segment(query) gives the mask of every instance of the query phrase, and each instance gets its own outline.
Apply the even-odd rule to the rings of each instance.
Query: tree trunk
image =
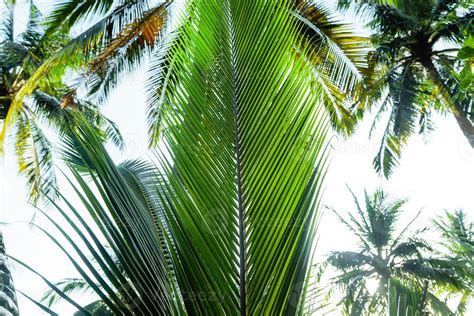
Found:
[[[6,254],[2,233],[0,231],[0,315],[11,316],[15,316],[19,315],[16,294],[11,273],[8,257]]]
[[[6,119],[5,118],[7,114],[11,103],[11,99],[9,95],[8,96],[8,92],[1,84],[0,87],[0,120]]]
[[[421,62],[427,71],[428,75],[430,79],[439,89],[443,97],[448,104],[453,104],[454,108],[452,111],[455,118],[460,128],[467,140],[473,149],[474,147],[474,125],[465,115],[461,104],[453,98],[451,91],[447,88],[444,81],[441,77],[431,60]]]
[[[419,303],[418,307],[418,311],[421,313],[422,313],[425,307],[426,303],[427,294],[428,286],[428,281],[426,280],[424,280],[422,294],[422,296]]]

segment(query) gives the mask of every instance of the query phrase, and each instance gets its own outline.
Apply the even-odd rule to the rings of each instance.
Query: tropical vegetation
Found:
[[[467,312],[467,307],[474,297],[474,223],[470,220],[465,211],[461,210],[457,210],[453,212],[446,212],[444,216],[437,218],[434,222],[434,226],[440,234],[442,238],[443,251],[444,257],[448,260],[459,263],[463,266],[463,273],[466,283],[466,287],[461,291],[451,291],[447,288],[447,298],[453,298],[457,300],[456,312],[462,314]]]
[[[343,20],[323,1],[301,0],[187,0],[181,13],[178,0],[94,1],[63,0],[54,1],[44,17],[32,0],[28,4],[29,15],[24,31],[16,35],[16,0],[5,0],[0,21],[0,148],[2,153],[10,135],[21,173],[26,174],[31,202],[45,201],[45,208],[37,209],[54,229],[30,223],[64,253],[80,276],[53,283],[22,258],[10,257],[11,261],[40,277],[50,288],[40,300],[18,291],[45,313],[56,316],[55,305],[61,299],[77,309],[76,315],[121,315],[230,314],[251,315],[340,313],[351,315],[371,314],[412,315],[466,313],[474,288],[473,227],[461,210],[436,219],[429,228],[413,231],[414,219],[402,228],[398,225],[406,199],[392,199],[381,189],[358,200],[354,194],[355,209],[344,216],[334,211],[359,241],[358,250],[332,252],[324,265],[313,265],[331,133],[350,137],[369,110],[379,108],[373,127],[387,111],[388,121],[374,165],[379,174],[389,177],[400,160],[402,148],[414,132],[432,130],[431,112],[451,113],[472,147],[474,136],[472,100],[472,9],[467,1],[337,0],[340,11],[368,20],[369,36],[354,24]],[[148,137],[152,158],[115,162],[103,143],[109,139],[121,148],[123,140],[116,126],[99,111],[121,79],[145,65]],[[14,287],[0,234],[1,312],[17,316],[18,309]],[[60,135],[57,150],[63,162],[65,179],[74,197],[56,186],[51,142],[47,136],[51,129]],[[321,289],[327,269],[336,271],[329,293]],[[422,237],[434,227],[442,242],[435,245]],[[88,304],[78,303],[78,293],[94,296]]]
[[[18,303],[17,302],[16,293],[13,281],[9,259],[6,252],[3,235],[0,231],[0,314],[8,316],[15,316],[19,315]]]
[[[73,103],[75,108],[82,111],[105,137],[116,142],[120,146],[122,141],[121,136],[115,124],[102,115],[96,105],[80,99],[69,91],[69,87],[62,80],[63,76],[68,68],[68,63],[64,63],[42,75],[36,88],[28,98],[20,98],[19,94],[30,78],[36,74],[43,63],[70,40],[68,33],[64,31],[53,32],[47,33],[43,24],[45,19],[34,3],[30,2],[28,17],[25,28],[20,34],[16,32],[18,28],[16,21],[19,13],[15,14],[16,3],[9,0],[2,4],[0,18],[0,128],[0,154],[4,151],[7,136],[11,135],[14,151],[17,158],[19,172],[26,177],[29,197],[33,203],[37,203],[43,194],[54,194],[56,187],[56,175],[53,163],[53,150],[50,138],[44,131],[45,127],[61,132],[64,127],[73,123],[68,116],[69,109],[63,109],[66,102]]]
[[[396,227],[403,213],[403,207],[407,201],[403,199],[390,199],[387,193],[380,189],[371,194],[365,192],[362,202],[351,192],[354,199],[355,211],[348,211],[348,218],[344,218],[336,212],[341,221],[357,239],[359,247],[352,251],[333,251],[328,258],[328,263],[339,273],[332,280],[333,285],[342,291],[341,305],[345,314],[353,315],[370,314],[384,314],[392,310],[390,298],[390,294],[393,290],[392,296],[404,295],[404,304],[413,308],[413,312],[447,315],[453,314],[444,300],[439,299],[439,293],[445,291],[464,295],[461,303],[466,304],[472,294],[472,267],[467,266],[466,261],[472,261],[472,256],[461,260],[451,250],[448,256],[439,253],[435,246],[422,238],[422,231],[413,232],[411,227],[420,213],[413,217],[408,224],[402,227]],[[451,227],[442,225],[445,238],[451,239],[448,232],[456,232],[455,224]],[[448,214],[448,219],[453,220],[454,215]],[[375,281],[376,289],[371,288]],[[454,241],[448,241],[453,246]],[[462,232],[459,237],[463,238]]]
[[[371,54],[370,58],[381,75],[375,82],[369,83],[367,93],[372,101],[356,105],[362,115],[368,109],[376,107],[377,112],[374,122],[375,127],[386,112],[389,117],[383,134],[380,148],[374,160],[374,167],[380,173],[388,177],[392,174],[393,170],[399,163],[402,149],[411,135],[417,132],[423,133],[428,132],[435,127],[431,120],[433,112],[452,114],[470,146],[474,148],[474,109],[472,99],[472,67],[474,46],[473,27],[474,10],[470,1],[382,0],[378,1],[368,0],[338,0],[338,4],[341,9],[353,11],[363,19],[372,33],[371,40],[375,49]]]
[[[263,1],[194,1],[189,4],[188,13],[162,61],[153,66],[164,73],[154,79],[167,78],[165,85],[157,85],[162,102],[161,107],[162,137],[165,143],[158,153],[158,167],[155,171],[142,162],[128,162],[116,167],[101,145],[91,126],[77,116],[80,125],[66,133],[65,155],[75,179],[74,186],[99,231],[90,227],[73,205],[68,202],[68,210],[55,205],[87,248],[87,255],[61,226],[56,226],[73,248],[85,269],[71,258],[80,273],[113,313],[152,314],[210,313],[223,314],[295,313],[302,309],[306,280],[312,256],[312,248],[321,184],[325,173],[328,124],[320,95],[324,85],[318,79],[314,62],[318,52],[300,31],[305,24],[293,13],[291,4]],[[90,254],[99,263],[103,275],[89,263]],[[117,261],[105,250],[101,240],[106,240]],[[254,36],[257,23],[267,30]],[[92,178],[98,193],[91,190],[87,178]],[[91,313],[70,300],[83,313]],[[275,159],[262,160],[261,156],[271,156]],[[71,219],[79,219],[81,229]]]

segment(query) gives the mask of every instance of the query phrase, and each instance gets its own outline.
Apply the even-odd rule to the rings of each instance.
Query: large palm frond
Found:
[[[166,213],[171,233],[175,238],[176,255],[180,258],[179,264],[175,262],[177,279],[189,310],[197,313],[204,310],[219,313],[239,310],[242,314],[297,310],[299,295],[290,298],[289,288],[297,294],[302,291],[310,253],[306,251],[314,226],[314,213],[310,212],[322,173],[321,142],[324,138],[325,126],[321,119],[321,112],[315,97],[319,91],[317,82],[311,81],[312,73],[306,58],[307,52],[293,50],[299,41],[295,20],[287,5],[273,4],[269,1],[239,2],[230,1],[203,3],[196,1],[188,9],[191,18],[186,20],[180,31],[184,34],[170,49],[173,57],[164,94],[169,102],[165,104],[164,135],[171,160],[163,154],[162,159],[173,193],[165,196],[171,203]],[[221,293],[224,300],[217,305],[209,301],[189,302],[186,298],[198,292]],[[199,267],[200,273],[185,273],[190,265]]]
[[[318,97],[322,88],[314,78],[310,58],[314,52],[304,45],[288,2],[259,1],[210,1],[196,0],[189,4],[186,18],[181,27],[182,36],[170,48],[173,59],[164,93],[169,101],[164,112],[164,148],[158,155],[161,172],[144,172],[145,167],[127,164],[116,167],[101,145],[100,139],[89,124],[80,120],[67,142],[66,159],[74,165],[71,170],[77,183],[73,185],[101,233],[100,239],[71,204],[58,210],[104,270],[105,277],[90,265],[84,252],[61,226],[56,226],[85,267],[75,266],[89,284],[102,284],[96,291],[109,309],[137,313],[207,313],[255,314],[294,313],[303,309],[303,294],[309,272],[321,184],[325,171],[326,134],[328,129],[325,111]],[[107,241],[123,268],[122,274],[99,240]],[[79,173],[86,170],[100,193],[96,194]],[[160,210],[155,210],[153,201],[160,201]],[[146,173],[154,180],[140,181]],[[76,225],[72,218],[80,219]]]

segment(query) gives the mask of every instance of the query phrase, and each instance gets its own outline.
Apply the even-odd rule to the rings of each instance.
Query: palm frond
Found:
[[[125,175],[129,178],[135,172],[129,168],[127,173],[123,173],[127,166],[116,167],[103,148],[100,137],[96,134],[94,128],[83,118],[77,119],[79,123],[73,127],[77,134],[68,134],[67,152],[74,152],[77,159],[84,159],[79,171],[87,170],[100,195],[100,200],[94,194],[90,187],[75,170],[71,170],[77,184],[71,184],[95,222],[96,228],[92,228],[73,206],[66,199],[67,211],[54,203],[58,213],[68,221],[70,229],[85,246],[83,250],[76,246],[76,241],[69,237],[70,233],[56,224],[50,216],[43,214],[52,222],[86,267],[86,269],[75,266],[88,283],[112,311],[117,312],[124,311],[140,313],[158,313],[165,312],[176,313],[181,309],[179,299],[168,264],[167,253],[162,249],[163,241],[158,233],[153,209],[144,206],[148,204],[141,200]],[[90,263],[90,255],[94,258],[101,271]],[[105,239],[110,250],[102,246]],[[72,218],[76,218],[80,221],[76,225]],[[113,259],[109,251],[113,252]],[[74,259],[69,257],[74,264]]]
[[[191,18],[183,21],[180,44],[171,46],[171,53],[177,57],[164,93],[170,101],[163,117],[165,144],[168,152],[159,153],[159,158],[165,181],[153,181],[160,188],[154,191],[163,209],[161,213],[145,205],[155,205],[145,182],[136,180],[146,178],[148,167],[133,162],[117,167],[102,147],[100,138],[88,123],[80,119],[67,140],[67,162],[83,161],[71,169],[77,184],[73,185],[81,200],[123,267],[124,273],[122,277],[108,269],[105,277],[93,272],[93,278],[85,271],[96,272],[91,266],[79,272],[91,281],[107,284],[102,278],[110,281],[118,292],[105,302],[112,309],[132,298],[136,304],[123,304],[131,311],[177,313],[184,307],[188,313],[221,312],[248,314],[271,313],[295,313],[303,308],[302,295],[310,263],[321,185],[326,165],[325,151],[328,126],[325,113],[318,99],[320,88],[312,79],[312,65],[307,61],[313,52],[303,45],[288,5],[265,0],[251,1],[195,1],[190,3],[187,11]],[[87,248],[104,267],[111,265],[93,231],[69,203],[69,210],[57,209]],[[86,266],[83,250],[77,246],[62,227],[55,225]],[[100,200],[77,171],[87,171],[100,195]],[[206,294],[205,300],[195,296],[200,293]],[[71,218],[79,219],[77,226]]]
[[[56,52],[38,67],[21,87],[14,97],[0,133],[0,149],[3,148],[3,144],[7,131],[17,118],[22,107],[24,98],[30,95],[48,79],[50,73],[55,73],[58,69],[63,70],[67,66],[75,68],[85,65],[85,60],[95,56],[105,48],[112,42],[119,37],[123,25],[132,25],[146,15],[148,6],[146,1],[127,1],[120,5],[106,16],[82,33],[67,43],[63,48]]]
[[[10,263],[5,249],[5,245],[3,235],[0,231],[0,284],[1,288],[0,293],[0,313],[7,315],[18,316],[19,314],[16,292],[12,277]]]
[[[3,4],[5,5],[5,9],[3,11],[0,15],[0,44],[4,41],[8,41],[13,42],[14,40],[14,7],[13,3],[10,2],[12,1],[7,1]]]
[[[43,35],[43,29],[41,24],[42,22],[42,17],[43,17],[41,13],[31,0],[30,4],[28,22],[26,26],[26,30],[19,36],[19,43],[31,50],[37,49],[37,47]]]
[[[70,114],[75,111],[80,111],[93,126],[97,129],[97,133],[103,137],[104,141],[110,140],[117,148],[122,149],[124,145],[124,140],[116,124],[112,121],[102,114],[98,106],[89,102],[71,96],[70,102],[74,104],[73,108],[62,109],[60,100],[55,97],[39,91],[35,91],[32,95],[33,104],[32,105],[33,112],[37,114],[42,123],[59,131],[62,132],[66,129],[70,128],[70,124],[74,124],[74,120],[72,120]]]
[[[89,96],[93,97],[100,104],[107,98],[111,89],[116,86],[118,80],[137,68],[140,64],[154,49],[160,43],[160,39],[165,30],[168,23],[167,19],[169,2],[164,2],[162,5],[153,7],[145,12],[141,18],[125,26],[121,32],[114,38],[100,51],[98,55],[88,62],[88,69],[84,75],[84,86],[88,92]]]
[[[295,1],[295,13],[302,23],[302,33],[308,44],[314,46],[319,53],[313,55],[313,61],[315,68],[315,75],[325,89],[323,91],[324,103],[331,116],[334,129],[346,135],[352,133],[356,124],[356,119],[351,110],[352,104],[359,100],[365,85],[365,81],[369,82],[374,75],[373,69],[368,61],[368,55],[370,51],[369,37],[356,33],[353,27],[336,19],[331,11],[323,5],[307,1]]]
[[[33,298],[27,294],[20,290],[17,290],[19,294],[20,293],[22,295],[43,311],[48,314],[52,316],[57,316],[60,314],[58,314],[43,304],[37,300]]]
[[[80,21],[92,18],[95,16],[102,16],[109,12],[113,8],[117,10],[117,7],[128,1],[120,1],[118,5],[110,0],[101,0],[97,1],[91,0],[82,1],[72,0],[67,0],[55,3],[52,11],[48,17],[48,26],[50,31],[58,28],[63,27],[69,30]],[[135,2],[141,2],[141,5],[147,1],[132,1]]]
[[[344,271],[356,269],[360,269],[364,267],[373,263],[373,259],[369,256],[362,253],[353,252],[349,251],[344,251],[342,252],[332,252],[327,259],[329,263],[338,269]]]
[[[70,295],[76,295],[95,294],[93,289],[84,279],[78,278],[68,278],[55,283],[55,286],[59,289],[64,293]],[[43,295],[40,301],[45,304],[49,308],[55,304],[63,298],[57,294],[53,289],[48,289]]]
[[[306,278],[315,213],[309,210],[317,205],[314,199],[319,190],[317,186],[322,175],[322,150],[320,146],[325,134],[325,125],[315,97],[320,91],[315,83],[315,89],[311,89],[311,67],[305,58],[296,58],[307,52],[293,50],[300,43],[295,28],[295,18],[285,5],[262,1],[195,1],[187,8],[188,15],[180,31],[185,35],[176,37],[177,43],[171,46],[170,53],[175,57],[167,75],[167,85],[163,92],[167,101],[163,117],[164,129],[163,133],[169,152],[161,157],[173,193],[165,195],[171,203],[166,211],[170,232],[175,239],[176,255],[179,259],[175,264],[176,274],[187,308],[192,314],[204,311],[216,313],[269,313],[297,311],[301,303],[299,298]],[[192,299],[193,294],[202,293],[220,293],[219,302]],[[188,271],[190,266],[197,267],[200,273]]]
[[[381,146],[373,162],[375,170],[386,177],[390,177],[395,167],[398,166],[402,147],[407,143],[408,139],[416,130],[419,114],[421,109],[420,104],[431,103],[431,97],[422,90],[422,86],[418,81],[415,75],[412,65],[408,65],[402,68],[401,73],[392,72],[388,79],[389,95],[391,100],[392,110],[381,142]]]
[[[397,242],[397,246],[392,249],[394,250],[391,250],[391,256],[394,258],[398,257],[409,258],[415,255],[416,256],[420,257],[422,256],[421,251],[424,250],[431,250],[431,248],[425,241],[421,240],[417,240],[409,239],[410,240],[398,243]]]
[[[52,149],[52,145],[37,124],[34,117],[30,112],[23,111],[18,119],[15,138],[15,151],[18,158],[19,170],[19,174],[25,174],[29,193],[28,194],[31,201],[36,204],[43,194],[49,195],[51,197],[55,196],[56,184],[56,178],[53,164]]]
[[[308,274],[309,279],[310,279],[307,283],[307,289],[304,298],[305,302],[304,307],[304,315],[313,315],[317,313],[321,315],[325,315],[334,312],[335,308],[332,306],[331,301],[332,292],[330,288],[322,283],[322,277],[324,274],[327,265],[325,264],[312,265],[312,266]]]

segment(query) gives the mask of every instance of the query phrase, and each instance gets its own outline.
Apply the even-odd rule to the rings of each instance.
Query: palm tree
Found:
[[[0,314],[7,316],[15,316],[19,315],[15,289],[12,278],[11,273],[8,257],[5,250],[5,247],[2,233],[0,231]]]
[[[441,313],[451,313],[448,307],[433,294],[433,290],[442,286],[449,286],[454,290],[460,291],[465,288],[465,283],[455,267],[461,267],[461,263],[438,256],[430,245],[419,237],[407,237],[407,232],[418,215],[398,233],[396,225],[406,201],[402,199],[390,200],[387,194],[381,190],[377,190],[370,196],[366,191],[364,196],[365,205],[362,205],[352,192],[356,208],[356,212],[349,212],[349,219],[345,219],[339,215],[340,220],[345,224],[357,239],[359,246],[356,251],[336,251],[331,253],[328,258],[329,264],[341,273],[333,279],[333,285],[343,289],[344,294],[341,302],[346,313],[353,315],[359,315],[364,312],[369,313],[385,313],[388,305],[389,288],[393,287],[406,296],[420,300],[422,292],[427,304],[415,300],[408,302],[408,306],[418,306],[420,313],[426,306]],[[377,284],[377,290],[370,289],[370,282]],[[419,232],[412,235],[418,236]]]
[[[444,254],[450,260],[462,263],[462,269],[459,273],[463,274],[467,284],[466,289],[460,293],[452,293],[449,288],[445,290],[449,293],[448,294],[460,297],[458,306],[456,311],[460,314],[464,314],[469,303],[474,296],[474,224],[468,221],[465,211],[457,210],[452,213],[446,212],[445,217],[440,217],[434,221],[435,226],[439,231],[443,239],[443,245],[445,249]]]
[[[115,314],[294,314],[303,310],[304,295],[310,269],[317,211],[326,165],[326,141],[329,125],[322,97],[325,85],[316,71],[315,63],[320,52],[310,44],[301,29],[307,22],[293,12],[293,2],[261,0],[197,0],[189,2],[185,16],[164,53],[153,63],[154,81],[164,83],[155,86],[161,105],[161,125],[152,127],[161,131],[163,144],[157,154],[157,169],[139,160],[117,166],[110,158],[91,126],[76,116],[78,122],[66,139],[65,156],[72,173],[71,182],[89,216],[82,213],[63,196],[64,204],[54,203],[57,214],[44,213],[58,229],[61,239],[43,230],[62,249],[103,303]],[[55,291],[85,314],[91,314],[55,286]],[[56,214],[67,220],[66,226],[55,222]],[[90,256],[94,257],[100,271],[89,261]],[[334,67],[344,65],[333,60]],[[104,243],[114,252],[111,256]]]
[[[68,118],[68,110],[62,110],[64,102],[74,103],[74,107],[84,112],[91,121],[104,134],[104,138],[109,138],[121,146],[121,136],[113,122],[101,115],[97,107],[89,102],[78,99],[61,80],[68,64],[64,63],[53,71],[43,74],[37,88],[28,99],[21,98],[19,107],[13,105],[23,87],[44,61],[51,57],[54,52],[62,48],[70,39],[66,32],[57,32],[46,34],[43,25],[43,17],[35,5],[31,2],[29,8],[29,14],[25,30],[20,34],[15,34],[15,1],[5,1],[0,18],[0,122],[3,126],[0,136],[0,153],[3,152],[4,143],[8,127],[13,126],[13,140],[20,173],[26,176],[30,199],[36,203],[43,193],[51,195],[54,191],[56,179],[53,164],[52,145],[43,131],[42,127],[47,126],[60,131],[71,122]]]
[[[378,122],[381,114],[390,111],[390,117],[383,136],[381,147],[374,160],[376,170],[387,177],[391,175],[393,169],[399,162],[401,150],[410,136],[418,130],[422,132],[431,130],[433,126],[430,120],[430,114],[435,111],[452,113],[469,144],[474,148],[474,113],[472,99],[472,88],[468,81],[457,75],[463,67],[463,62],[455,55],[458,51],[460,59],[467,58],[464,73],[471,73],[469,65],[473,59],[467,54],[472,48],[472,42],[461,52],[462,45],[472,33],[472,21],[474,14],[470,1],[442,0],[415,1],[411,0],[360,0],[356,1],[338,0],[339,6],[344,9],[352,8],[364,18],[373,32],[372,41],[376,48],[371,60],[378,63],[382,77],[367,90],[377,102],[372,103],[380,105],[374,125]],[[363,105],[360,109],[365,110]]]
[[[78,64],[83,66],[83,73],[74,91],[80,90],[87,91],[87,97],[97,104],[104,102],[113,88],[121,78],[138,67],[148,56],[151,60],[149,72],[148,91],[148,113],[150,145],[156,146],[160,134],[159,125],[164,101],[159,88],[165,86],[168,79],[166,66],[172,62],[171,45],[177,41],[181,34],[180,30],[171,30],[172,36],[165,36],[170,30],[171,13],[175,11],[173,0],[162,1],[146,0],[117,2],[105,0],[89,1],[67,0],[54,5],[52,12],[48,18],[48,34],[59,30],[64,31],[81,24],[83,20],[94,21],[91,26],[74,38],[41,65],[34,75],[20,89],[15,104],[33,92],[41,82],[44,73],[50,72],[71,60],[79,60]],[[372,64],[367,63],[367,55],[370,49],[368,37],[360,35],[355,31],[352,25],[342,22],[334,16],[332,12],[322,4],[306,0],[287,0],[291,11],[297,19],[302,40],[320,52],[309,57],[313,65],[314,74],[317,79],[321,97],[330,116],[333,127],[345,136],[355,131],[356,119],[349,106],[364,92],[365,82],[371,82],[374,76]],[[64,100],[63,105],[68,106],[68,100]]]

